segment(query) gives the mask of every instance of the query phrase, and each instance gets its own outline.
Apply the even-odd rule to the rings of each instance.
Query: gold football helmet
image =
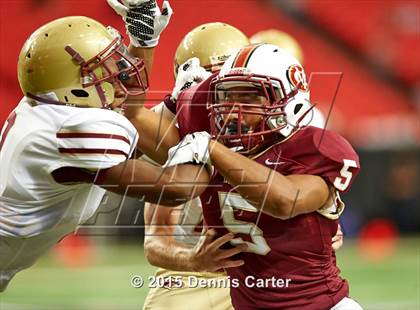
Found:
[[[292,55],[301,63],[303,63],[303,53],[302,49],[298,43],[293,37],[286,33],[275,29],[270,29],[268,30],[261,31],[253,35],[250,39],[251,43],[255,44],[262,43],[272,44],[280,47],[284,49]]]
[[[129,55],[121,35],[115,29],[107,28],[95,20],[80,16],[72,16],[55,20],[39,28],[27,39],[20,53],[18,64],[18,79],[24,95],[39,102],[53,104],[60,104],[83,107],[111,108],[114,98],[116,88],[125,95],[139,95],[146,91],[148,84],[144,62]]]
[[[225,23],[217,22],[213,22],[200,25],[189,32],[180,43],[176,51],[174,62],[174,73],[176,77],[179,66],[192,57],[197,57],[200,61],[200,65],[209,71],[213,72],[218,71],[228,57],[236,50],[249,44],[248,38],[238,29]]]

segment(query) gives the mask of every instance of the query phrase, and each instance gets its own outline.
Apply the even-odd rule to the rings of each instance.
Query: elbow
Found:
[[[208,173],[203,166],[191,165],[180,165],[165,169],[163,179],[163,183],[167,184],[165,187],[165,199],[167,204],[177,206],[186,202],[202,194],[207,186],[210,178]]]
[[[180,185],[174,185],[174,187],[170,190],[172,191],[170,195],[174,198],[171,202],[173,202],[175,206],[177,206],[191,200],[197,196],[197,193],[195,187],[187,186],[183,186],[182,184]]]
[[[313,184],[312,188],[305,187],[301,184],[299,185],[292,184],[288,187],[283,187],[283,191],[280,189],[273,190],[269,198],[269,204],[268,208],[272,216],[284,220],[290,219],[302,214],[307,214],[315,211],[322,207],[328,199],[329,193],[328,188],[322,186],[326,183],[323,183],[321,187],[316,184]]]
[[[291,208],[285,208],[285,210],[277,213],[275,216],[277,218],[283,220],[288,220],[296,216],[296,215],[293,214],[293,209]]]
[[[160,267],[156,265],[157,263],[155,259],[155,255],[153,254],[154,244],[153,246],[153,241],[146,237],[145,235],[144,246],[144,254],[147,260],[152,266]]]
[[[270,213],[271,216],[277,218],[277,219],[286,220],[290,219],[294,217],[292,214],[292,208],[284,206],[283,206],[279,208],[277,204],[277,207],[273,210]]]
[[[282,197],[278,196],[280,197],[276,197],[270,202],[269,203],[269,215],[276,218],[283,220],[287,220],[292,218],[298,215],[297,213],[296,215],[297,205],[298,201],[295,199],[291,199],[288,197]]]
[[[144,244],[144,254],[148,262],[151,263],[151,250],[152,248],[151,243],[152,243],[145,235]]]
[[[156,203],[169,207],[176,207],[185,203],[192,199],[196,196],[191,188],[181,185],[172,184],[164,187],[165,188],[163,194]]]

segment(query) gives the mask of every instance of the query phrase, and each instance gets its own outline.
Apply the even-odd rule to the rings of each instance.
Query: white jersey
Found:
[[[12,113],[2,130],[0,140],[0,238],[10,240],[16,238],[29,240],[42,239],[42,245],[38,249],[27,247],[32,253],[27,254],[33,258],[39,256],[67,234],[71,232],[80,224],[86,221],[96,210],[104,196],[105,190],[93,184],[82,184],[64,185],[55,182],[50,174],[55,170],[62,167],[74,167],[95,170],[112,167],[130,158],[136,146],[138,137],[136,129],[124,116],[113,111],[93,108],[81,108],[47,104],[31,106],[31,101],[25,97]],[[8,269],[17,264],[6,261],[14,253],[8,253],[2,248],[0,255],[0,270]]]

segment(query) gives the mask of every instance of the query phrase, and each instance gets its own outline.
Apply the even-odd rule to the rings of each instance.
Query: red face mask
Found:
[[[82,83],[83,87],[94,86],[97,90],[102,102],[103,108],[109,108],[109,103],[106,102],[104,92],[101,88],[100,84],[104,82],[115,84],[124,92],[126,96],[135,96],[143,94],[147,91],[149,86],[148,77],[144,61],[140,59],[131,56],[123,42],[123,38],[118,32],[118,36],[112,41],[110,45],[94,57],[86,61],[75,51],[67,45],[66,50],[81,66]],[[98,68],[102,68],[102,77],[98,78],[94,72]],[[114,61],[117,69],[109,67],[110,60]]]
[[[223,77],[216,77],[211,84],[211,91],[208,98],[208,108],[210,112],[211,129],[211,133],[213,137],[227,146],[236,149],[242,153],[246,153],[254,149],[275,132],[278,132],[282,125],[276,126],[270,126],[269,120],[276,119],[280,119],[286,115],[284,109],[289,99],[293,97],[297,91],[286,94],[282,81],[264,76],[260,76],[252,74],[245,75],[241,74],[230,74]],[[234,89],[249,89],[249,94],[243,93],[237,96],[233,95],[233,99],[229,100],[229,88]]]

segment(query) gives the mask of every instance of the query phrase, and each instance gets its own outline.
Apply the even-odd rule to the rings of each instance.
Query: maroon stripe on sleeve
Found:
[[[1,135],[0,148],[0,152],[2,148],[5,141],[7,135],[14,124],[16,119],[17,115],[15,111],[13,111],[9,116],[6,121],[7,125],[2,136]],[[0,128],[0,132],[1,134],[1,130]]]
[[[122,151],[113,149],[96,149],[76,148],[58,148],[58,149],[60,153],[71,154],[92,154],[105,155],[109,154],[114,155],[122,155],[128,158],[128,154]]]
[[[169,94],[164,97],[164,101],[163,101],[166,107],[175,115],[176,115],[176,102],[171,99],[171,95]]]
[[[125,137],[120,135],[111,134],[99,133],[92,133],[72,132],[64,132],[62,133],[60,132],[56,134],[57,138],[89,138],[110,139],[121,140],[123,141],[130,145],[130,141]]]

